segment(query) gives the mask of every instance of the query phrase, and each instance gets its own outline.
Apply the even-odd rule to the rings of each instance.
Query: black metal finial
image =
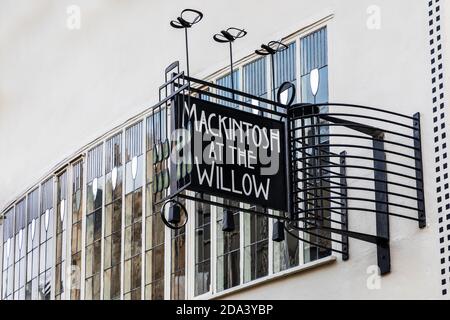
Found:
[[[255,50],[255,53],[262,56],[270,55],[271,57],[271,62],[272,86],[273,98],[275,101],[275,76],[274,59],[274,55],[287,49],[289,47],[280,41],[271,41],[267,44],[262,44],[260,49]]]
[[[272,55],[285,50],[289,47],[280,41],[271,41],[267,44],[263,44],[261,45],[261,49],[255,50],[255,53],[259,55]]]
[[[180,29],[185,29],[185,37],[186,57],[187,71],[187,75],[190,76],[189,65],[189,57],[188,38],[187,29],[191,28],[194,25],[201,21],[203,17],[203,13],[197,10],[191,9],[185,9],[181,12],[180,16],[170,22],[170,24],[173,28]]]
[[[235,28],[236,27],[231,27],[226,30],[223,30],[213,36],[213,38],[216,42],[221,43],[229,43],[230,53],[230,67],[231,71],[230,75],[231,79],[232,90],[234,90],[233,66],[233,64],[232,43],[236,40],[242,38],[247,35],[247,31],[243,29]],[[234,93],[233,91],[232,95],[233,101],[234,99]]]
[[[214,35],[213,38],[216,42],[223,43],[233,42],[238,39],[243,37],[246,36],[247,32],[243,29],[235,28],[236,27],[231,27],[226,30],[225,30],[220,31],[220,33]]]
[[[171,27],[182,29],[183,28],[189,28],[200,21],[203,17],[203,13],[197,10],[191,9],[185,9],[181,12],[180,16],[170,22]]]

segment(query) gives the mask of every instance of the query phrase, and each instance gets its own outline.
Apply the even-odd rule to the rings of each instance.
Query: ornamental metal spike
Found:
[[[185,33],[185,43],[186,57],[187,75],[190,76],[189,53],[188,38],[188,34],[187,30],[202,20],[203,16],[203,13],[197,10],[191,9],[185,9],[181,12],[180,16],[170,22],[171,26],[176,29],[184,29]]]
[[[255,54],[263,56],[270,55],[271,63],[271,72],[272,88],[273,100],[275,100],[275,74],[274,59],[274,55],[287,49],[289,47],[280,41],[271,41],[267,44],[262,44],[260,49],[255,50]]]
[[[236,27],[231,27],[229,28],[221,31],[213,36],[214,41],[218,42],[219,43],[229,43],[230,65],[231,88],[233,91],[234,89],[234,82],[233,71],[234,69],[233,64],[233,60],[232,43],[236,40],[242,38],[247,35],[247,31],[243,29],[235,28]],[[234,92],[232,92],[232,98],[234,101]]]

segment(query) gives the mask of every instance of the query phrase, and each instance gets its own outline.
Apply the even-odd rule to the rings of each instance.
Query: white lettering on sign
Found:
[[[270,128],[262,124],[271,122],[252,123],[239,118],[239,113],[234,117],[228,112],[223,113],[205,108],[198,108],[194,102],[190,107],[185,101],[184,110],[192,125],[194,133],[193,138],[195,150],[193,160],[198,182],[202,186],[212,188],[222,192],[230,192],[240,196],[253,197],[267,201],[269,200],[272,177],[277,174],[280,167],[281,137],[279,129]]]

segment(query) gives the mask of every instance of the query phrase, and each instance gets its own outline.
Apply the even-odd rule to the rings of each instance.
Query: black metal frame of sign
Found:
[[[161,216],[168,227],[178,229],[187,223],[187,212],[180,199],[186,199],[221,207],[231,214],[235,213],[263,215],[274,220],[273,241],[283,241],[287,233],[302,241],[323,249],[342,254],[344,260],[349,259],[349,238],[376,244],[377,248],[377,258],[381,274],[390,273],[389,216],[414,221],[423,229],[426,225],[423,184],[420,130],[420,115],[407,116],[396,112],[365,106],[337,103],[315,104],[294,104],[295,86],[289,83],[283,84],[279,90],[276,101],[259,97],[190,77],[179,71],[179,65],[177,61],[166,69],[166,81],[160,88],[160,101],[154,108],[154,113],[166,112],[165,125],[153,126],[154,130],[167,130],[166,134],[152,136],[167,136],[166,141],[154,140],[154,205],[165,204]],[[232,173],[240,188],[245,175],[245,182],[265,183],[267,178],[259,174],[262,167],[258,157],[250,167],[224,163],[218,166],[225,188],[219,183],[200,183],[199,172],[211,172],[212,164],[204,164],[195,168],[195,161],[184,161],[192,156],[199,156],[212,141],[196,137],[194,127],[198,125],[187,112],[194,104],[197,108],[199,122],[203,122],[203,129],[197,131],[203,134],[208,128],[208,118],[213,114],[210,127],[217,130],[219,116],[242,121],[252,126],[280,131],[280,149],[275,158],[280,162],[280,170],[270,177],[274,188],[266,192],[269,196],[263,199],[252,193],[242,194],[230,192]],[[187,142],[186,136],[174,135],[170,138],[173,129],[187,129],[191,138],[190,154],[179,153],[179,146]],[[348,223],[359,219],[373,223],[375,234],[362,230],[350,230]],[[214,199],[218,197],[234,200],[250,206],[235,205]],[[232,230],[233,225],[226,225],[222,230]],[[281,96],[289,97],[282,104]],[[245,144],[243,150],[249,150],[249,146]]]

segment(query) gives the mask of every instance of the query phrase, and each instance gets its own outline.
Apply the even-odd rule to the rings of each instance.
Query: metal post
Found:
[[[272,54],[270,55],[271,59],[271,69],[272,77],[272,88],[273,98],[274,102],[276,100],[275,87],[275,70],[274,59],[274,55]]]
[[[230,71],[232,95],[232,100],[235,100],[234,84],[233,71],[233,63],[232,44],[235,40],[244,37],[247,33],[245,30],[233,27],[231,27],[226,30],[223,30],[219,33],[214,35],[213,37],[214,41],[218,42],[219,43],[229,43],[230,59]]]
[[[341,186],[340,190],[342,199],[341,201],[343,210],[342,208],[341,213],[342,211],[341,222],[343,223],[342,228],[343,230],[348,231],[348,213],[347,190],[346,167],[345,168],[346,162],[346,151],[340,152],[340,165],[341,163],[340,172],[340,182]],[[345,261],[349,260],[349,239],[347,235],[341,235],[341,241],[343,242],[342,247],[343,254],[342,255],[342,259]]]
[[[230,70],[231,84],[232,90],[234,90],[234,85],[233,68],[233,62],[232,45],[232,41],[229,42],[230,54]],[[235,96],[234,91],[232,93],[232,99],[235,100]]]
[[[170,22],[170,26],[176,29],[184,29],[185,33],[185,41],[186,55],[187,73],[188,77],[190,75],[189,66],[188,40],[188,34],[187,29],[191,27],[201,21],[203,17],[203,13],[197,10],[191,9],[184,9],[178,17]],[[188,14],[188,16],[185,15]]]
[[[294,162],[293,152],[291,146],[292,141],[290,128],[291,124],[291,112],[288,105],[286,112],[285,128],[284,132],[285,138],[285,152],[286,156],[285,160],[287,179],[287,201],[288,215],[293,221],[294,217],[294,202],[292,193],[293,183],[294,180],[292,176],[292,166]]]
[[[385,163],[386,157],[384,150],[384,134],[376,135],[377,140],[373,140],[374,154],[375,195],[376,205],[376,233],[378,237],[389,239],[389,218],[387,185],[386,162]],[[380,269],[380,274],[384,275],[390,272],[390,252],[389,241],[388,241],[377,244],[377,249],[378,265]]]
[[[187,28],[183,28],[185,29],[185,42],[186,56],[187,70],[187,74],[188,78],[190,75],[189,60],[189,56],[188,39],[188,35]]]
[[[414,153],[415,159],[416,175],[417,199],[419,226],[421,229],[426,227],[426,219],[424,197],[423,171],[422,156],[421,142],[420,121],[420,112],[413,115],[414,119],[413,123],[414,131],[413,135],[414,137],[414,145],[415,149]]]

